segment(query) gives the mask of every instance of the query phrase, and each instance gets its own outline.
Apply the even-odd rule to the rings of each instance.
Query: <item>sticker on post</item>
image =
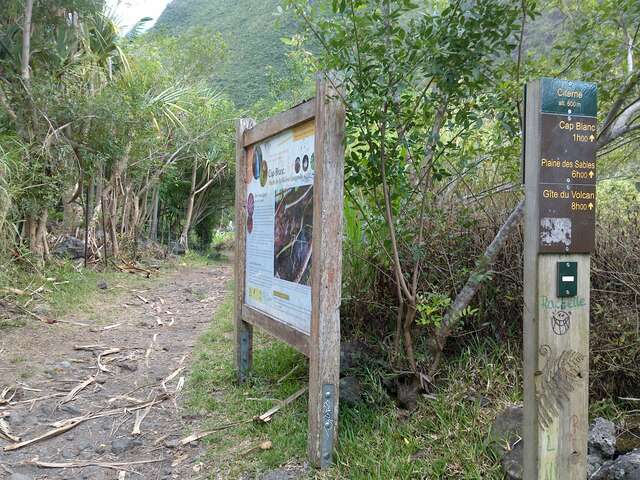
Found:
[[[563,245],[568,248],[572,243],[572,222],[571,218],[561,218],[543,217],[540,221],[540,238],[542,245],[546,246],[559,245]]]

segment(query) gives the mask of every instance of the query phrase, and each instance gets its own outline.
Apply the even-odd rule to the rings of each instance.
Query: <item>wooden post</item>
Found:
[[[322,468],[330,465],[337,434],[339,385],[341,276],[342,254],[341,250],[342,236],[344,156],[343,144],[345,113],[343,104],[337,97],[340,92],[336,76],[319,74],[317,80],[315,145],[316,169],[314,189],[312,281],[312,311],[309,353],[310,361],[309,384],[309,455],[311,463]]]
[[[252,361],[253,333],[253,327],[242,319],[242,309],[245,293],[246,245],[246,178],[247,172],[246,151],[244,147],[244,132],[254,126],[255,122],[250,119],[239,119],[236,124],[236,182],[235,215],[236,244],[234,264],[235,282],[235,290],[234,313],[236,344],[236,365],[239,382],[244,382],[248,371],[251,367]]]
[[[582,480],[586,479],[588,416],[590,252],[594,249],[595,226],[595,85],[549,79],[529,83],[526,95],[524,293],[523,333],[524,337],[524,480]]]

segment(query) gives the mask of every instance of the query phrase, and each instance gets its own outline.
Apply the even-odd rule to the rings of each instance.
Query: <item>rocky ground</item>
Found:
[[[588,463],[586,480],[640,480],[640,424],[627,428],[602,418],[596,418],[589,429],[588,444]],[[502,463],[507,480],[523,480],[523,460],[522,421],[523,411],[521,406],[510,406],[495,419],[489,440],[496,443],[502,453]]]
[[[227,265],[190,268],[184,267],[145,282],[139,287],[104,284],[92,307],[98,319],[85,319],[82,314],[71,315],[50,324],[34,320],[28,327],[0,332],[0,478],[12,480],[79,479],[190,479],[207,478],[198,441],[189,441],[189,434],[198,433],[199,418],[187,415],[182,407],[185,381],[188,377],[193,347],[226,294],[226,288],[231,272]]]

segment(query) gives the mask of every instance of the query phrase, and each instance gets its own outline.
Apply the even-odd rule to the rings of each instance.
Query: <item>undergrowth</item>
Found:
[[[479,343],[465,351],[449,364],[434,393],[420,400],[418,409],[409,415],[397,409],[381,382],[382,372],[368,366],[356,371],[363,384],[363,401],[358,404],[340,404],[339,442],[334,467],[325,472],[310,472],[308,477],[325,479],[422,478],[499,479],[503,477],[494,452],[484,442],[493,417],[506,405],[520,401],[519,357],[508,346],[491,343]],[[307,452],[307,396],[303,397],[281,411],[267,424],[256,424],[251,420],[307,384],[308,363],[304,357],[286,345],[255,332],[254,365],[248,384],[237,386],[233,364],[233,347],[232,300],[228,299],[216,313],[211,327],[200,340],[194,355],[195,361],[190,380],[188,408],[205,418],[202,429],[214,429],[240,422],[245,423],[222,430],[208,437],[209,455],[214,466],[210,478],[238,478],[243,474],[255,474],[284,465],[305,463]],[[273,448],[263,451],[250,451],[265,440],[271,440]]]
[[[18,265],[14,262],[5,261],[0,267],[0,329],[21,327],[36,318],[26,312],[31,312],[43,318],[57,318],[73,312],[89,313],[99,291],[101,296],[113,295],[119,288],[133,288],[147,280],[143,277],[114,271],[98,271],[91,269],[85,269],[69,261],[56,260],[49,262],[44,268],[37,268],[32,265]],[[98,285],[105,282],[106,290],[101,290]]]
[[[381,380],[385,373],[374,361],[350,371],[361,379],[364,396],[359,404],[340,403],[339,440],[333,467],[326,471],[309,471],[308,478],[323,479],[504,479],[496,450],[486,440],[493,420],[507,405],[522,404],[521,354],[519,345],[476,338],[444,364],[433,392],[420,398],[417,409],[410,413],[398,409],[386,391]],[[277,413],[268,424],[257,424],[251,420],[307,384],[308,363],[306,358],[285,344],[254,331],[254,366],[248,382],[242,386],[236,383],[234,364],[233,301],[229,297],[215,314],[212,323],[195,348],[194,363],[188,390],[188,409],[204,418],[202,429],[223,429],[207,438],[208,454],[213,465],[210,478],[239,478],[244,475],[261,473],[278,467],[305,464],[307,457],[307,396],[303,396]],[[602,416],[623,423],[626,416],[625,405],[608,400],[591,402],[590,417]],[[272,441],[272,448],[264,451],[256,447],[266,440]]]

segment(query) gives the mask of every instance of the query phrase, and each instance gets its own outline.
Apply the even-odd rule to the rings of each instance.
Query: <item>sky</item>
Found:
[[[147,23],[145,28],[151,28],[166,6],[172,0],[106,0],[107,6],[115,11],[122,33],[126,33],[137,21],[146,16],[153,18],[153,21]]]

